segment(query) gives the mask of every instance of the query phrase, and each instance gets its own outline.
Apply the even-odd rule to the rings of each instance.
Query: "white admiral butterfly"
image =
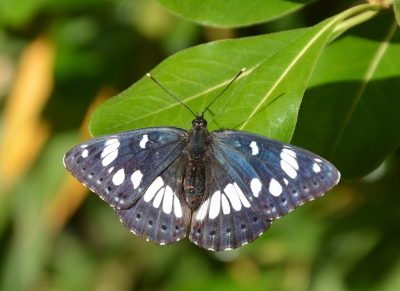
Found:
[[[73,176],[113,207],[124,226],[133,233],[161,245],[174,243],[186,236],[187,230],[190,224],[190,241],[205,249],[217,251],[234,249],[253,241],[266,231],[274,220],[286,214],[306,202],[321,196],[339,182],[340,174],[330,162],[304,149],[265,137],[247,132],[232,130],[219,130],[209,133],[203,113],[195,118],[189,131],[173,127],[152,127],[117,133],[94,138],[71,149],[64,157],[64,165]],[[169,94],[155,79],[148,75]],[[226,88],[241,74],[242,70]],[[215,98],[214,102],[222,93]]]

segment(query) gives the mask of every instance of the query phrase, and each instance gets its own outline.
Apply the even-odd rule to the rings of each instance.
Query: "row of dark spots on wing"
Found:
[[[167,225],[163,225],[165,224],[161,225],[161,229],[164,231],[166,231],[168,229]],[[141,219],[142,215],[139,213],[136,214],[136,219],[139,221]],[[151,227],[153,224],[153,220],[150,219],[148,222],[148,225]],[[176,225],[175,228],[177,230],[179,230],[180,226],[179,228],[179,225]]]
[[[88,174],[88,178],[92,179],[94,175],[93,171]],[[81,154],[81,152],[76,152],[74,156],[74,159],[76,159],[78,155],[79,157]],[[86,167],[82,167],[81,170],[82,172],[86,172],[87,168]],[[79,158],[76,160],[76,164],[79,165],[81,158]],[[103,178],[101,178],[100,177],[99,182],[102,182],[103,180]]]
[[[208,234],[212,237],[216,235],[217,235],[217,231],[218,230],[214,229],[210,231],[209,232]],[[240,228],[244,231],[246,231],[246,224],[241,223]],[[253,222],[256,223],[258,222],[260,218],[256,216],[253,217]],[[199,228],[197,228],[196,231],[195,230],[197,236],[200,235],[201,231],[201,229]],[[232,231],[232,229],[231,228],[227,228],[225,229],[226,233],[230,234]],[[246,243],[245,241],[244,243]]]
[[[318,187],[319,185],[315,180],[311,182],[315,187]],[[303,190],[307,191],[308,188],[306,184],[305,186],[304,183],[302,186]],[[297,190],[296,189],[292,189],[292,194],[297,194]],[[281,201],[282,203],[286,203],[288,201],[284,198],[282,198]],[[326,177],[322,174],[320,177],[321,180],[324,180],[325,178]],[[308,201],[308,199],[305,201],[300,201],[300,205],[301,205]],[[269,204],[270,208],[274,207],[273,206],[273,204]],[[265,207],[268,207],[266,204]]]
[[[81,155],[81,152],[76,152],[73,158],[75,159],[77,158],[76,163],[78,166],[81,160],[81,159],[82,158],[78,157],[79,158],[76,157]],[[91,178],[89,179],[93,178],[94,174],[92,171],[90,174],[89,172],[88,178]],[[81,170],[82,172],[86,172],[87,168],[86,167],[82,167]]]
[[[209,235],[213,236],[217,234],[216,230],[214,229],[209,232]],[[197,234],[200,234],[201,233],[201,229],[199,227],[196,231]],[[226,228],[226,233],[231,233],[231,228]],[[241,229],[246,229],[246,225],[245,224],[241,224]],[[254,217],[253,220],[255,222],[257,222],[258,218],[259,217]]]

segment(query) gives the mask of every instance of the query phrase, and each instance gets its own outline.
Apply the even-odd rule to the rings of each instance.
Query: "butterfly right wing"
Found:
[[[253,241],[258,238],[261,234],[268,230],[273,220],[267,220],[256,213],[236,183],[234,177],[226,170],[226,166],[222,165],[215,157],[211,155],[208,161],[209,166],[207,174],[210,178],[210,182],[204,196],[200,207],[192,215],[191,227],[189,239],[198,246],[208,250],[217,251],[231,250]],[[212,195],[206,194],[211,192]]]
[[[321,196],[337,184],[340,178],[340,174],[334,166],[323,158],[303,149],[251,133],[229,130],[211,132],[208,138],[210,146],[207,177],[210,179],[209,186],[198,210],[193,214],[190,235],[190,240],[206,249],[221,250],[236,248],[246,243],[251,242],[268,229],[273,220],[282,216],[306,202]]]

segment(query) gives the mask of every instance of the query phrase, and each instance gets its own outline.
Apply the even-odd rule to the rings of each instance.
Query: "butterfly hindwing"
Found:
[[[115,210],[121,221],[128,230],[143,238],[145,235],[147,240],[151,240],[158,244],[171,244],[185,237],[190,217],[190,209],[184,199],[182,185],[181,186],[184,167],[188,161],[185,155],[181,155],[159,176],[154,180],[144,193],[132,207],[127,209],[115,209]]]
[[[190,234],[190,240],[203,248],[216,251],[220,251],[234,249],[253,241],[257,238],[269,228],[272,222],[261,218],[255,211],[236,182],[234,177],[230,175],[226,165],[221,164],[212,154],[208,163],[210,165],[208,173],[210,179],[208,192],[210,195],[204,197],[203,201],[198,210],[193,213],[192,218]]]
[[[131,207],[144,191],[181,153],[186,143],[182,140],[182,136],[187,131],[171,127],[158,127],[154,128],[147,128],[94,138],[71,149],[64,157],[64,163],[67,169],[75,178],[101,197],[106,202],[115,208],[123,209]]]

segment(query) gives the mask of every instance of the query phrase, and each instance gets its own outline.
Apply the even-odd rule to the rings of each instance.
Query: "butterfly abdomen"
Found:
[[[202,198],[204,194],[205,186],[205,159],[190,159],[185,169],[183,185],[186,197],[186,200],[192,210],[197,210],[203,200]]]
[[[197,210],[201,202],[202,202],[205,189],[206,144],[207,143],[208,131],[206,127],[206,122],[200,115],[192,123],[192,127],[188,135],[188,145],[189,159],[187,164],[185,167],[185,171],[183,179],[183,186],[187,201],[192,210]]]

